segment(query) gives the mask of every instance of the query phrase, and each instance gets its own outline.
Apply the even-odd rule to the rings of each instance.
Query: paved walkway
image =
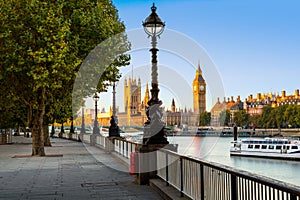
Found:
[[[115,200],[120,199],[162,199],[153,189],[148,186],[142,186],[134,183],[134,177],[129,175],[127,167],[120,161],[111,157],[111,155],[98,148],[74,141],[59,139],[52,139],[52,147],[46,147],[45,150],[48,157],[31,157],[31,138],[25,138],[22,136],[15,136],[13,139],[13,144],[5,145],[0,145],[0,199],[62,199],[111,199]]]

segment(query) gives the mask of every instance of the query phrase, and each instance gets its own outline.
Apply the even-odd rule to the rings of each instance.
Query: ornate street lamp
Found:
[[[86,133],[85,130],[85,125],[84,110],[84,103],[83,101],[82,108],[82,120],[80,134],[85,134]]]
[[[113,103],[112,114],[110,122],[109,133],[109,137],[120,137],[120,130],[118,126],[118,121],[116,113],[116,98],[115,96],[116,92],[115,88],[116,84],[117,83],[113,82]]]
[[[161,107],[162,101],[159,100],[158,95],[159,91],[158,84],[158,77],[157,54],[158,50],[156,47],[157,43],[157,39],[162,33],[164,29],[165,25],[158,16],[156,12],[156,8],[153,2],[153,6],[151,7],[152,13],[148,16],[143,24],[144,29],[146,33],[151,39],[152,48],[150,50],[152,53],[152,58],[151,63],[152,61],[151,85],[152,87],[150,91],[151,93],[151,98],[148,102],[148,106],[146,112],[147,117],[148,119],[144,126],[144,131],[143,144],[168,144],[167,138],[165,137],[164,130],[164,123],[162,120],[162,116],[163,116]]]
[[[70,134],[74,134],[75,132],[74,128],[74,124],[73,120],[74,122],[73,115],[70,120],[71,120]]]
[[[97,102],[98,102],[100,98],[97,94],[96,92],[94,96],[93,95],[93,99],[95,102],[95,117],[93,130],[93,134],[100,134],[100,131],[98,123],[97,114]]]

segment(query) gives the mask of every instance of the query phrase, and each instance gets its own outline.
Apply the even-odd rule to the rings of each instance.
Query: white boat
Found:
[[[233,141],[231,142],[230,153],[231,156],[242,156],[255,157],[268,158],[279,159],[296,160],[300,160],[300,140],[293,140],[286,138],[266,138],[262,139],[256,138],[247,138],[249,139],[244,139]]]

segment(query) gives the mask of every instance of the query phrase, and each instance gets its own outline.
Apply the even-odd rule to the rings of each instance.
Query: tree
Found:
[[[237,126],[241,127],[249,124],[249,114],[246,114],[248,113],[244,110],[240,110],[236,112],[235,111],[234,118],[234,122],[236,125]]]
[[[300,126],[300,107],[298,104],[297,108],[297,112],[296,117],[295,119],[298,127]]]
[[[0,50],[1,72],[0,80],[7,84],[5,89],[8,91],[10,97],[15,99],[14,107],[21,106],[26,107],[29,113],[27,125],[31,128],[32,136],[32,155],[45,155],[44,148],[44,133],[43,128],[45,116],[51,117],[54,113],[53,108],[66,108],[66,110],[71,110],[71,101],[62,104],[64,98],[71,100],[73,84],[77,73],[83,60],[97,45],[111,36],[124,31],[126,27],[118,20],[117,11],[109,0],[98,1],[68,0],[49,1],[25,0],[12,1],[1,2]],[[85,96],[92,90],[100,91],[104,82],[110,77],[103,77],[96,87],[89,86]],[[113,47],[119,49],[118,53],[121,54],[129,50],[129,45],[125,43]],[[102,66],[104,72],[108,66]],[[121,56],[120,59],[125,58],[128,60],[128,57]],[[74,105],[82,105],[82,101]],[[118,61],[116,54],[114,58]],[[50,110],[45,110],[47,106]],[[121,65],[113,65],[117,67]]]
[[[219,121],[221,126],[224,125],[224,126],[228,126],[230,122],[230,112],[227,108],[226,110],[222,111],[219,116]]]
[[[300,124],[296,123],[299,121],[299,106],[293,104],[289,104],[291,105],[288,105],[284,113],[284,117],[288,123],[290,127],[296,127],[300,125]]]
[[[276,123],[278,128],[283,127],[286,125],[286,119],[284,115],[285,112],[287,108],[287,105],[281,105],[275,109],[276,111]]]
[[[249,118],[249,124],[250,124],[254,127],[262,127],[262,121],[261,123],[262,119],[261,121],[261,115],[250,115]]]
[[[199,122],[200,126],[209,126],[210,124],[211,118],[211,114],[210,112],[206,112],[206,111],[200,114],[200,120]]]
[[[261,115],[261,119],[262,127],[267,128],[272,128],[276,127],[277,124],[276,119],[276,113],[275,109],[270,106],[265,106],[267,107],[263,107],[263,113]]]

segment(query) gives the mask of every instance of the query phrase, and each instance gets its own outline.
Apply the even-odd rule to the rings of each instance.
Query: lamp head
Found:
[[[95,95],[94,94],[93,99],[95,102],[99,101],[100,98],[97,94],[96,92]]]
[[[159,36],[163,32],[165,25],[165,23],[161,21],[161,19],[159,17],[156,12],[156,8],[154,4],[154,2],[152,7],[151,8],[152,12],[146,19],[144,23],[143,21],[143,26],[146,33],[150,36]]]

